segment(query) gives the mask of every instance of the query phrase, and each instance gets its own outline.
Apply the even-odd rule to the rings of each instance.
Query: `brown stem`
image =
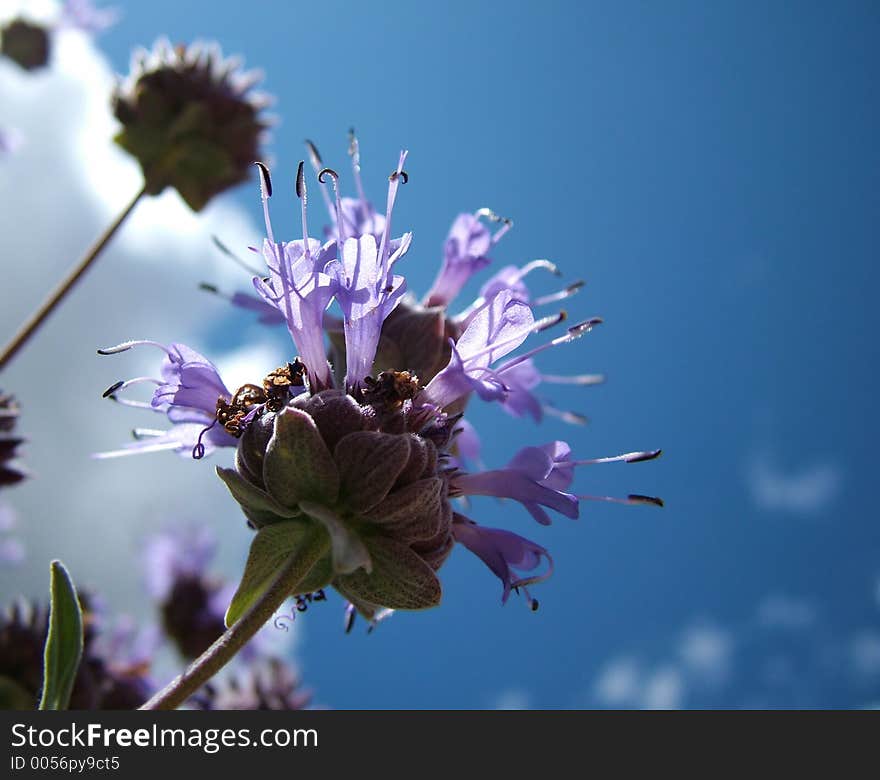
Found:
[[[105,231],[82,259],[59,284],[32,316],[21,327],[0,355],[0,370],[2,370],[38,329],[95,261],[146,192],[146,183],[115,220]]]
[[[329,536],[320,528],[306,539],[306,543],[291,556],[275,580],[243,616],[218,639],[179,676],[142,706],[141,710],[173,710],[181,705],[235,656],[238,652],[272,616],[329,549]]]

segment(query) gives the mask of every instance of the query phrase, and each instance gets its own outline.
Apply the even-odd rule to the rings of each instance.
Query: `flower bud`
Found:
[[[18,454],[17,448],[24,440],[13,433],[19,414],[19,406],[13,397],[0,392],[0,488],[16,484],[25,478],[25,472],[15,465],[15,460]]]
[[[18,18],[11,21],[0,30],[0,53],[12,60],[25,70],[31,71],[46,66],[49,60],[50,44],[50,38],[48,30],[42,26]]]
[[[148,194],[158,194],[169,186],[174,187],[193,210],[200,211],[213,196],[246,179],[254,160],[261,159],[260,144],[267,125],[259,113],[267,104],[267,99],[256,95],[251,91],[260,74],[242,72],[235,60],[224,60],[218,47],[198,45],[173,47],[162,39],[150,53],[141,51],[135,55],[131,76],[117,89],[114,99],[114,112],[123,127],[114,140],[137,159],[142,168]]]
[[[452,548],[451,523],[447,479],[433,442],[407,429],[409,406],[392,414],[337,390],[326,390],[309,397],[301,396],[277,413],[264,412],[241,437],[234,469],[217,469],[254,528],[283,536],[276,524],[288,524],[292,541],[308,528],[328,534],[329,551],[299,586],[297,593],[310,592],[331,585],[370,619],[380,608],[422,609],[438,605],[442,593],[435,573]]]

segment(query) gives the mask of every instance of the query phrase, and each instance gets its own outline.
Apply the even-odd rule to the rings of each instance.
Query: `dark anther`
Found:
[[[326,183],[325,176],[329,176],[333,178],[335,183],[338,179],[338,174],[334,169],[325,167],[321,169],[317,176],[319,182],[322,184]]]
[[[490,209],[485,207],[477,210],[477,215],[485,218],[493,222],[500,222],[511,227],[513,225],[513,221],[509,218],[498,215]]]
[[[301,199],[304,197],[305,190],[304,169],[304,161],[300,161],[297,169],[295,189],[297,197]]]
[[[652,460],[658,457],[662,454],[662,449],[658,449],[658,450],[635,453],[626,459],[626,463],[634,463]]]
[[[118,389],[124,385],[124,381],[117,381],[103,392],[102,398],[111,398],[116,401],[114,394]]]
[[[539,606],[539,602],[535,599],[531,599],[530,605],[530,609],[534,612],[538,610]]]
[[[310,156],[310,160],[313,166],[319,168],[323,165],[321,157],[317,148],[311,140],[305,138],[305,142]]]
[[[203,282],[199,284],[199,289],[213,294],[219,294],[219,288],[211,283]]]
[[[272,185],[268,167],[263,163],[257,160],[254,164],[259,168],[261,177],[265,187],[267,197],[272,197]]]
[[[409,179],[408,173],[404,170],[400,170],[399,174],[396,170],[389,176],[389,180],[393,182],[398,178],[401,178],[403,184],[407,184]]]
[[[627,499],[633,503],[655,505],[653,506],[664,507],[664,503],[662,499],[658,497],[654,497],[635,494],[630,494]]]

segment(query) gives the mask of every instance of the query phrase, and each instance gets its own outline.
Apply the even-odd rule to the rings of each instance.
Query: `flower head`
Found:
[[[260,144],[267,125],[260,112],[270,103],[266,97],[253,92],[253,86],[262,78],[258,72],[242,72],[238,60],[225,60],[216,45],[199,44],[173,47],[165,40],[159,40],[151,52],[139,50],[133,56],[131,75],[118,89],[114,97],[114,112],[123,127],[114,140],[140,162],[148,194],[157,194],[169,186],[175,188],[193,210],[200,211],[214,196],[246,179],[252,162],[260,157]]]
[[[50,50],[50,31],[46,26],[32,22],[23,18],[16,18],[6,24],[0,31],[0,54],[10,59],[26,71],[33,71],[48,65]]]
[[[458,217],[444,249],[444,266],[422,305],[407,295],[396,263],[408,252],[413,235],[392,236],[394,208],[400,185],[408,180],[401,153],[388,185],[386,208],[381,222],[363,194],[359,175],[359,149],[354,141],[352,159],[359,198],[347,210],[339,193],[339,174],[325,166],[313,145],[309,145],[321,192],[332,217],[324,242],[309,235],[304,164],[299,165],[295,186],[301,204],[302,239],[276,241],[267,206],[273,191],[267,168],[260,163],[267,238],[261,250],[268,274],[253,277],[260,304],[246,304],[263,318],[270,306],[285,321],[298,353],[285,370],[277,371],[231,395],[211,364],[177,345],[164,349],[169,354],[151,406],[173,420],[197,421],[206,440],[218,426],[236,444],[235,467],[216,469],[257,535],[226,621],[236,620],[288,561],[309,560],[296,591],[303,594],[333,586],[353,607],[373,622],[393,609],[428,609],[441,601],[441,586],[437,574],[457,542],[481,558],[502,583],[504,600],[520,589],[534,608],[537,603],[525,589],[552,571],[552,561],[545,547],[503,529],[486,528],[452,508],[455,500],[483,496],[514,500],[542,526],[551,523],[551,512],[577,519],[582,500],[659,503],[641,495],[621,499],[577,494],[573,488],[577,467],[617,460],[630,463],[655,458],[659,451],[575,460],[566,442],[554,441],[540,447],[523,447],[504,468],[470,471],[471,462],[479,461],[479,437],[463,417],[472,396],[500,404],[511,414],[539,419],[551,408],[558,415],[578,419],[573,413],[560,413],[534,395],[541,382],[591,384],[600,378],[585,374],[565,377],[542,375],[534,360],[546,350],[571,343],[593,329],[601,320],[592,317],[569,327],[560,335],[513,355],[531,338],[564,322],[565,312],[536,317],[534,309],[569,297],[581,287],[579,282],[542,298],[531,295],[524,278],[538,268],[558,272],[546,259],[502,269],[482,289],[479,298],[456,315],[447,311],[470,276],[488,265],[488,254],[511,225],[485,209]],[[503,223],[493,235],[481,218]],[[280,371],[281,385],[276,393],[271,377]]]
[[[26,478],[26,473],[16,462],[18,455],[18,448],[25,440],[16,435],[14,431],[19,414],[19,406],[13,397],[0,391],[0,488],[16,484]]]
[[[84,644],[82,657],[73,687],[69,707],[78,710],[135,709],[151,696],[156,686],[148,674],[154,646],[149,636],[136,632],[129,621],[108,626],[93,596],[79,594],[84,620]],[[48,627],[48,609],[18,599],[0,615],[0,709],[35,709],[41,692],[43,677],[43,653]]]

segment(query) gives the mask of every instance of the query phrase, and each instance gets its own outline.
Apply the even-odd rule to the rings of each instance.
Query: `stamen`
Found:
[[[363,187],[360,172],[360,166],[359,143],[353,127],[349,131],[349,148],[348,152],[352,159],[352,167],[358,196],[362,203],[366,205],[367,199]]]
[[[310,161],[316,172],[323,167],[323,162],[318,150],[314,143],[310,139],[305,139],[305,143],[309,154]]]
[[[500,374],[509,370],[542,352],[553,347],[568,343],[575,340],[590,331],[594,327],[604,321],[600,318],[592,318],[592,319],[581,322],[569,328],[566,334],[550,341],[506,362],[497,369]]]
[[[476,217],[484,217],[493,222],[499,222],[503,223],[502,227],[492,236],[491,243],[496,244],[503,236],[507,232],[513,227],[513,221],[507,217],[503,217],[498,215],[490,209],[485,207],[477,210]]]
[[[131,431],[132,437],[136,440],[142,440],[148,438],[155,438],[163,436],[168,432],[156,429],[136,428]]]
[[[651,505],[661,507],[665,506],[661,498],[640,495],[636,494],[629,494],[626,498],[622,498],[606,496],[582,495],[576,497],[581,500],[589,500],[620,504],[623,505]]]
[[[546,259],[536,259],[523,266],[516,275],[515,278],[518,282],[533,271],[539,269],[546,270],[555,276],[562,276],[561,272],[555,264]]]
[[[589,418],[582,414],[569,410],[561,410],[548,403],[542,404],[542,410],[550,416],[556,417],[566,423],[578,425],[585,425],[590,422]]]
[[[353,604],[348,603],[345,609],[344,624],[344,630],[346,634],[349,634],[353,628],[357,613]]]
[[[318,180],[320,184],[320,191],[331,220],[334,216],[334,210],[327,191],[326,185],[319,172],[324,168],[323,162],[317,148],[312,141],[306,138],[305,143],[307,147],[309,158],[314,171],[318,176]]]
[[[298,165],[295,188],[297,197],[301,200],[304,257],[307,263],[310,261],[310,256],[309,239],[307,221],[307,188],[304,173],[304,161],[300,161]]]
[[[606,377],[601,374],[587,374],[568,376],[542,374],[542,381],[555,384],[565,384],[585,386],[601,384],[606,381]]]
[[[262,161],[256,161],[254,164],[259,168],[261,180],[261,184],[265,190],[266,197],[271,197],[273,193],[270,175],[268,167]]]
[[[586,465],[592,465],[616,462],[635,463],[649,461],[659,457],[662,453],[662,448],[657,450],[625,453],[617,456],[571,461],[561,465],[571,465],[575,466]]]
[[[276,255],[276,261],[280,262],[278,256],[270,219],[268,205],[268,200],[272,195],[272,187],[270,175],[267,166],[263,163],[258,161],[254,163],[258,167],[260,174],[260,186],[261,198],[267,235],[269,241],[272,245]]]
[[[533,301],[533,305],[538,306],[544,305],[566,299],[576,294],[586,283],[582,280],[578,280],[560,291],[537,298]]]
[[[135,346],[144,345],[154,346],[160,349],[171,357],[172,353],[165,345],[151,340],[133,340],[116,345],[112,347],[98,349],[97,354],[104,356],[117,354],[127,351]]]
[[[338,185],[338,173],[334,170],[330,168],[323,168],[318,174],[318,181],[323,185],[325,184],[325,176],[330,176],[332,180],[333,184],[335,199],[335,219],[337,226],[338,239],[341,245],[345,240],[345,231]],[[328,210],[331,209],[328,196],[327,202]],[[326,193],[326,187],[322,186],[322,191]]]
[[[112,397],[114,393],[118,390],[125,384],[124,380],[120,380],[112,385],[106,390],[102,393],[102,398]]]
[[[253,276],[260,276],[262,271],[256,269],[234,253],[215,235],[212,235],[212,240],[216,248],[227,257]]]
[[[388,264],[388,252],[391,230],[391,218],[399,184],[402,178],[405,184],[408,180],[408,176],[403,168],[409,151],[403,150],[400,154],[398,165],[396,169],[389,178],[389,183],[387,199],[385,227],[381,239],[379,254],[382,281],[387,278]]]

